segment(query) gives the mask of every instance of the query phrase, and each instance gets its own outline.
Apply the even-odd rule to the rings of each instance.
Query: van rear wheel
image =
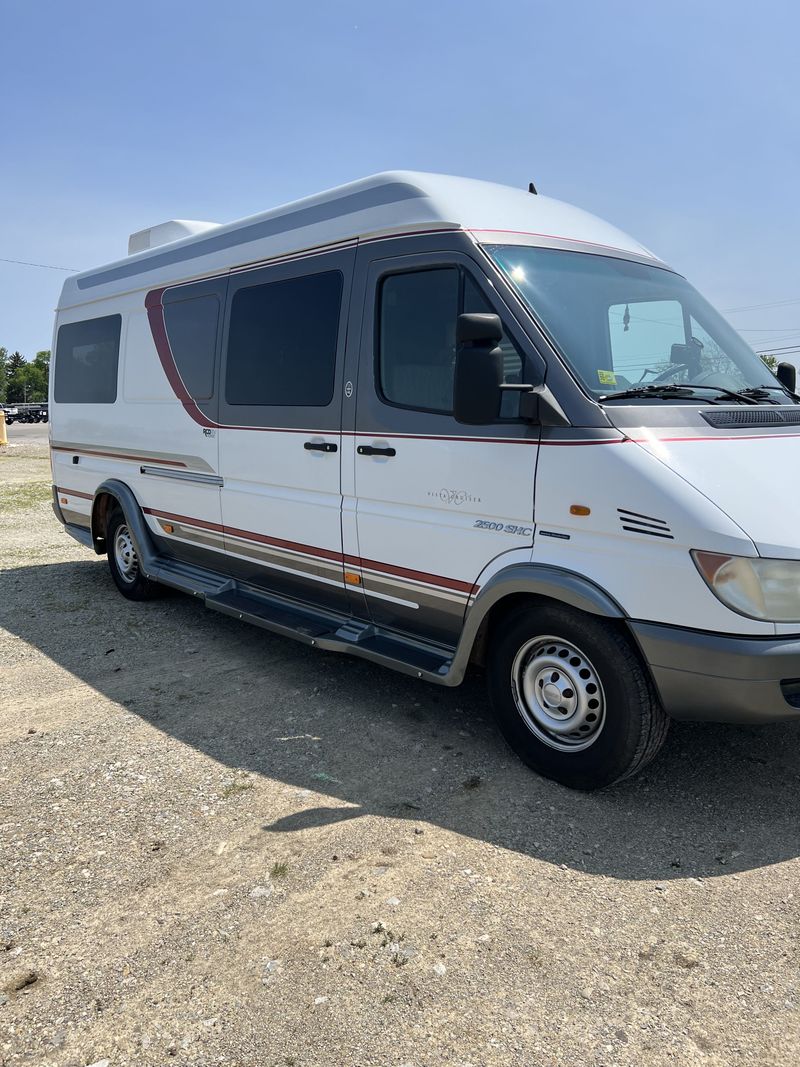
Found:
[[[151,599],[159,594],[160,590],[157,584],[147,579],[141,569],[135,543],[123,511],[116,506],[109,514],[106,529],[106,541],[109,566],[113,580],[123,596],[130,600],[141,601]]]
[[[553,602],[544,606],[528,606],[507,617],[497,628],[488,655],[488,681],[490,700],[501,732],[517,754],[538,773],[573,788],[587,790],[601,788],[635,774],[654,758],[666,738],[669,720],[661,706],[651,680],[626,634],[616,624]]]

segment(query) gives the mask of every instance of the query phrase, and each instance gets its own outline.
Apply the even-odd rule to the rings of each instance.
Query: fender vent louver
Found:
[[[674,539],[667,522],[663,520],[624,509],[617,509],[622,528],[627,531],[667,539]]]
[[[730,410],[716,410],[700,412],[708,424],[716,428],[763,427],[789,425],[800,425],[800,407],[760,407]]]

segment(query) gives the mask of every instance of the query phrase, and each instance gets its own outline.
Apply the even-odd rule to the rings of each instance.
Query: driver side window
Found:
[[[661,376],[670,380],[682,378],[686,372],[681,370],[689,361],[686,351],[683,309],[678,301],[660,300],[611,305],[608,310],[608,320],[611,366],[597,371],[599,380],[596,386],[627,387],[641,381],[652,381]],[[697,372],[690,369],[690,376]]]
[[[388,275],[382,281],[379,292],[379,324],[377,380],[382,397],[391,404],[441,414],[452,415],[455,354],[456,319],[460,313],[485,312],[492,313],[494,309],[471,277],[460,267],[431,268]],[[509,383],[522,381],[522,358],[515,344],[504,331],[500,344],[504,366],[504,380]],[[519,393],[508,392],[503,396],[500,417],[513,419],[519,416]]]

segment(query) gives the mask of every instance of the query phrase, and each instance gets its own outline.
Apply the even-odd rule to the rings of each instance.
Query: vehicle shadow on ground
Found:
[[[328,798],[263,828],[266,833],[290,833],[372,814],[429,823],[558,865],[621,879],[712,877],[780,862],[800,855],[798,808],[800,723],[756,728],[676,723],[658,760],[637,778],[596,794],[575,793],[530,773],[507,748],[492,724],[478,673],[454,690],[430,686],[353,658],[320,652],[205,610],[198,602],[176,594],[145,604],[128,604],[114,590],[103,560],[21,567],[5,571],[0,623],[68,671],[157,728],[234,769],[255,772]]]

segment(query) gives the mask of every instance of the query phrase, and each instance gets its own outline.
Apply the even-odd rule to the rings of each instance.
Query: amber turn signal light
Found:
[[[571,505],[569,510],[571,515],[580,516],[587,516],[591,514],[591,509],[587,506],[576,504]]]

